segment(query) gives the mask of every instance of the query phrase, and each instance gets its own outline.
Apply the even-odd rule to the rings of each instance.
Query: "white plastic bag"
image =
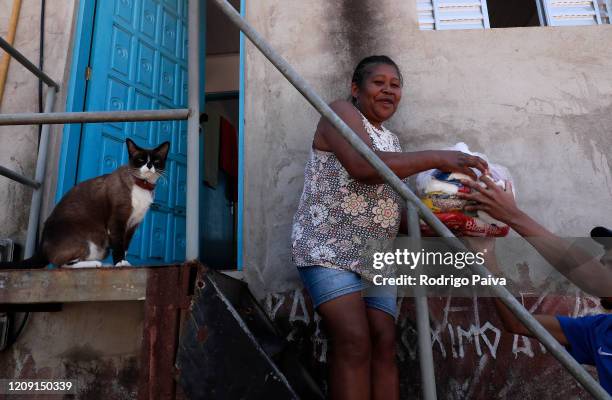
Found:
[[[473,180],[467,175],[455,172],[447,174],[433,168],[432,170],[424,171],[416,175],[416,185],[417,193],[420,197],[424,197],[428,194],[433,193],[442,193],[450,195],[456,195],[462,185],[458,182],[461,179]],[[491,163],[486,155],[479,153],[470,151],[467,145],[463,142],[459,142],[453,146],[443,150],[453,150],[480,157],[488,163],[489,171],[489,177],[493,180],[495,184],[505,189],[506,181],[513,183],[512,176],[506,167],[498,164]],[[504,226],[506,225],[496,220],[486,213],[482,211],[478,211],[477,217],[486,223],[499,226]],[[481,173],[478,169],[473,169],[479,179]],[[479,182],[480,186],[485,186],[484,182]],[[516,193],[513,186],[513,194],[516,198]]]

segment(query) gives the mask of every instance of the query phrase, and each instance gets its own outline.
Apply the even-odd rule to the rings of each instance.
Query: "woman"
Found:
[[[304,188],[294,220],[292,237],[293,259],[331,340],[329,387],[329,399],[399,399],[398,373],[395,358],[395,331],[396,299],[392,297],[361,297],[362,283],[360,277],[367,268],[359,258],[369,239],[391,239],[396,236],[400,221],[401,199],[326,119],[320,118],[314,137],[311,154],[306,166]],[[364,59],[357,65],[352,78],[350,101],[336,100],[330,106],[377,154],[401,179],[428,169],[463,172],[476,178],[472,168],[480,169],[484,173],[488,165],[481,159],[461,152],[441,151],[402,152],[398,138],[381,125],[396,113],[402,94],[402,76],[396,64],[387,56],[372,56]]]

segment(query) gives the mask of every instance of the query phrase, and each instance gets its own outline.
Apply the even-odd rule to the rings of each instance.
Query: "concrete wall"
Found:
[[[403,98],[398,111],[388,125],[399,137],[405,150],[436,149],[464,140],[473,150],[485,153],[495,162],[507,166],[514,177],[520,205],[550,229],[564,236],[583,236],[596,224],[612,225],[612,157],[608,151],[612,146],[612,80],[608,77],[612,64],[612,48],[601,45],[612,38],[612,26],[496,29],[473,31],[418,31],[414,1],[348,1],[331,2],[314,0],[301,4],[270,1],[247,4],[247,17],[263,35],[327,101],[347,97],[352,69],[362,57],[373,54],[388,54],[399,63],[405,79]],[[245,273],[260,292],[285,290],[296,283],[297,276],[290,260],[290,242],[291,221],[303,186],[303,170],[318,117],[317,113],[252,45],[248,45],[246,58],[245,143]]]
[[[593,225],[612,225],[612,136],[609,131],[612,124],[612,47],[601,45],[612,39],[612,26],[498,29],[478,31],[418,31],[415,1],[382,0],[374,2],[363,0],[288,2],[274,0],[247,3],[246,16],[281,55],[328,101],[348,96],[352,69],[363,56],[387,53],[399,63],[405,79],[404,96],[398,112],[387,125],[399,136],[405,151],[441,148],[461,141],[511,170],[520,206],[557,234],[565,236],[586,236]],[[290,259],[291,222],[303,185],[303,171],[319,115],[252,45],[248,44],[246,58],[245,121],[245,173],[244,274],[251,288],[267,308],[272,318],[285,328],[287,338],[303,349],[304,360],[321,380],[325,373],[316,367],[326,362],[327,343]],[[536,342],[505,333],[489,299],[440,299],[431,302],[433,337],[439,399],[482,398],[541,399],[589,397]],[[398,355],[400,359],[402,399],[420,396],[414,315],[411,299],[405,299],[402,313],[398,320]],[[563,298],[549,299],[529,311],[581,315],[602,311],[592,300],[574,292]]]
[[[73,20],[75,13],[75,0],[53,0],[47,2],[45,24],[45,51],[44,70],[53,79],[60,84],[61,89],[56,98],[55,111],[63,111],[65,107],[66,87],[70,64],[69,48],[71,44]],[[0,128],[0,164],[33,179],[38,145],[38,126],[11,126]],[[21,244],[25,241],[32,190],[0,176],[0,238],[11,238]],[[3,100],[0,106],[0,112],[7,113],[38,112],[38,79],[15,60],[11,60]],[[23,0],[14,45],[17,49],[34,63],[38,65],[39,53],[40,0]],[[48,172],[44,190],[46,200],[42,215],[47,216],[52,202],[56,183],[56,175],[62,126],[53,126],[51,132],[51,150],[48,162]],[[0,36],[6,37],[9,19],[13,5],[13,0],[0,0]],[[44,85],[43,99],[47,91]]]
[[[91,400],[116,399],[136,399],[140,364],[144,311],[143,302],[107,302],[105,303],[79,303],[65,304],[62,311],[46,313],[42,312],[32,313],[21,335],[15,345],[0,354],[0,377],[4,379],[68,379],[76,381],[76,398]]]
[[[548,354],[546,350],[538,341],[504,331],[490,298],[467,298],[448,296],[429,299],[430,322],[438,399],[445,400],[549,400],[562,399],[585,400],[593,398],[582,389],[565,369]],[[330,349],[330,344],[319,316],[313,310],[310,300],[303,287],[280,293],[268,293],[263,300],[263,305],[304,365],[321,387],[325,387]],[[396,340],[397,356],[400,378],[400,399],[421,399],[421,382],[416,329],[414,299],[405,297],[398,302],[400,312],[396,322]],[[542,313],[582,315],[602,311],[597,307],[598,301],[590,296],[574,293],[567,296],[550,296],[546,299],[526,296],[521,300],[526,308]],[[595,376],[594,367],[586,367],[588,371]]]

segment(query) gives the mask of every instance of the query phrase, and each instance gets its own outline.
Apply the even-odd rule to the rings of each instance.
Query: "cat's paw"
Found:
[[[126,260],[122,260],[115,264],[115,267],[128,267],[132,265]]]
[[[65,264],[60,267],[64,268],[94,268],[101,267],[102,265],[103,264],[99,261],[81,261],[70,264]]]

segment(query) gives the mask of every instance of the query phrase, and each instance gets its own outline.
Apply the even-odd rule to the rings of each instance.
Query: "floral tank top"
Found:
[[[298,208],[293,220],[292,239],[292,261],[299,267],[318,265],[331,268],[348,270],[367,276],[372,269],[366,267],[363,255],[367,251],[368,241],[394,239],[397,234],[400,222],[401,198],[388,184],[366,184],[352,179],[333,152],[327,152],[312,148],[305,170],[305,182]],[[401,147],[397,136],[385,128],[377,129],[362,115],[363,124],[372,142],[372,148],[379,151],[400,152]]]

